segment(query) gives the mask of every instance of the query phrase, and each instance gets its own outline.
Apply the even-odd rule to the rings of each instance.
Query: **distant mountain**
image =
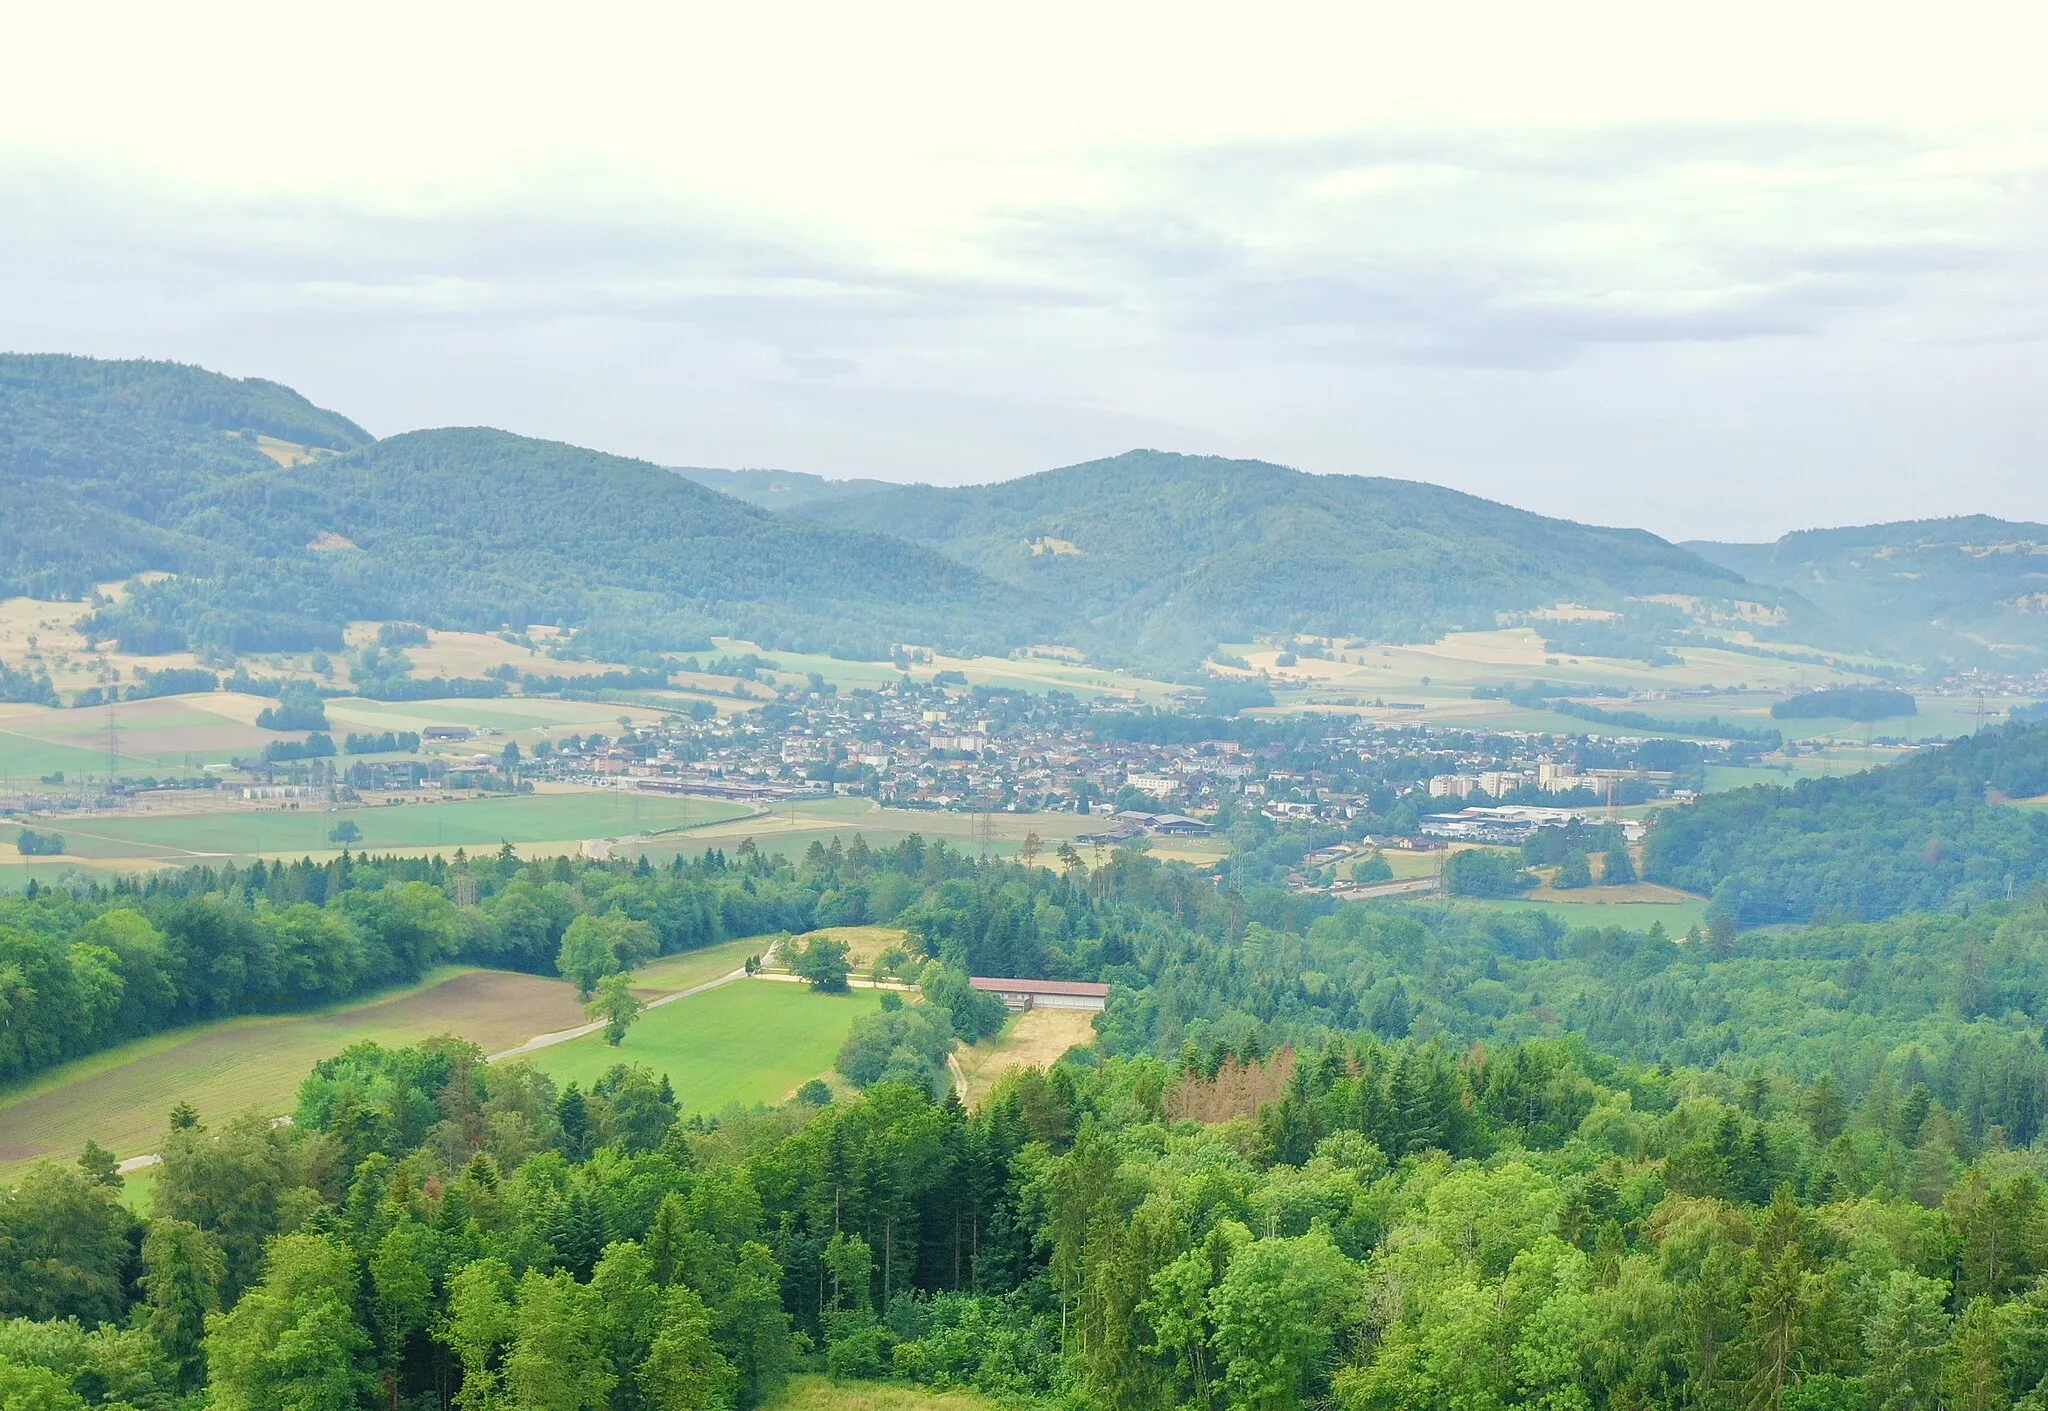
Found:
[[[701,485],[761,507],[778,511],[788,510],[835,498],[895,488],[891,482],[863,479],[836,480],[809,473],[770,469],[721,469],[690,467],[673,467],[674,473]]]
[[[74,595],[140,567],[181,568],[204,550],[162,522],[172,504],[197,492],[314,452],[337,453],[371,443],[370,435],[347,418],[321,409],[287,387],[259,379],[235,379],[173,362],[99,360],[73,356],[0,354],[0,526],[0,594]]]
[[[1749,595],[1737,574],[1641,530],[1593,527],[1542,516],[1437,486],[1393,479],[1309,474],[1262,462],[1136,451],[992,485],[955,488],[901,487],[817,502],[796,512],[835,525],[903,535],[1056,605],[1070,614],[1087,645],[1152,661],[1192,662],[1216,643],[1286,632],[1413,640],[1458,627],[1492,627],[1497,613],[1533,610],[1565,600],[1617,607],[1633,594],[1680,593],[1719,599]]]
[[[270,382],[241,381],[174,364],[12,356],[0,361],[0,594],[83,594],[92,584],[161,568],[181,575],[102,615],[101,629],[136,648],[298,649],[337,645],[346,620],[404,618],[444,627],[488,628],[548,621],[582,628],[592,645],[614,653],[701,644],[710,633],[736,633],[772,644],[879,656],[901,640],[996,649],[1056,630],[1053,615],[953,560],[900,540],[777,516],[650,464],[486,429],[426,430],[376,442],[357,426]]]
[[[1792,533],[1766,544],[1696,542],[1682,546],[1756,583],[1790,590],[1810,602],[1825,615],[1829,645],[1933,661],[1967,662],[2048,653],[2048,525],[1969,516]]]

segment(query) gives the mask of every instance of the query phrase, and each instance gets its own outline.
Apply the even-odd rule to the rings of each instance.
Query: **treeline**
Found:
[[[1890,687],[1868,686],[1845,686],[1805,692],[1772,704],[1771,713],[1774,718],[1843,718],[1859,722],[1914,716],[1917,712],[1917,701],[1909,693]]]
[[[1991,794],[2024,799],[2048,792],[2048,728],[2005,725],[1917,754],[1895,765],[1847,776],[1733,790],[1660,815],[1645,847],[1645,871],[1652,880],[1712,895],[1716,908],[1745,923],[1814,920],[1832,915],[1881,917],[2004,896],[2048,876],[2048,815],[1992,803]]]
[[[328,863],[265,863],[122,880],[75,893],[40,888],[0,900],[0,1041],[0,1082],[169,1027],[227,1015],[316,1005],[417,978],[433,964],[454,960],[553,975],[565,933],[578,917],[618,914],[652,927],[660,954],[694,949],[730,938],[896,919],[936,887],[930,925],[965,931],[981,916],[972,902],[958,903],[944,882],[982,867],[939,843],[910,838],[890,849],[820,847],[798,864],[765,856],[747,842],[733,855],[714,850],[663,869],[571,860],[523,864],[507,848],[484,860],[343,856]],[[1019,925],[1003,910],[989,924],[1015,925],[1019,938],[1005,954],[1025,966],[1071,966],[1065,953],[1035,942],[1037,917]],[[945,955],[979,961],[991,947],[962,937]],[[476,885],[477,905],[459,909],[452,900],[458,875]],[[1002,973],[1065,973],[1026,968]]]

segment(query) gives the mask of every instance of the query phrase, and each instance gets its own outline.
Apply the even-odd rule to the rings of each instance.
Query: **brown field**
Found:
[[[995,1039],[958,1050],[957,1056],[960,1068],[968,1083],[964,1099],[970,1106],[982,1100],[1006,1072],[1025,1067],[1048,1068],[1071,1049],[1095,1041],[1094,1011],[1035,1008],[1015,1016]]]
[[[0,1171],[40,1156],[70,1157],[91,1137],[123,1158],[153,1149],[169,1110],[182,1100],[191,1103],[208,1122],[254,1107],[269,1114],[290,1110],[298,1084],[313,1064],[362,1039],[403,1044],[450,1032],[492,1051],[516,1045],[529,1037],[583,1023],[585,1014],[572,986],[560,980],[496,971],[443,971],[424,984],[389,996],[309,1013],[234,1018],[141,1040],[40,1074],[0,1095]]]

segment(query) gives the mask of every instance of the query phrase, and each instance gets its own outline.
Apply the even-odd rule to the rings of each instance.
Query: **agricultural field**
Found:
[[[1093,1011],[1050,1008],[1034,1008],[1012,1016],[997,1037],[956,1050],[956,1058],[967,1085],[963,1100],[970,1108],[984,1099],[1004,1074],[1022,1067],[1048,1068],[1072,1048],[1094,1042],[1096,1036]]]
[[[914,833],[929,841],[943,839],[950,848],[982,850],[974,836],[976,815],[965,813],[887,808],[863,798],[841,797],[778,803],[766,814],[696,827],[684,836],[622,846],[618,851],[635,857],[643,852],[659,865],[680,852],[691,855],[712,846],[730,849],[750,837],[763,852],[790,856],[801,855],[814,840],[827,845],[836,837],[844,847],[860,834],[872,849],[893,846]],[[1015,857],[1027,835],[1036,831],[1044,845],[1040,861],[1048,861],[1060,842],[1101,827],[1101,820],[1070,813],[987,814],[994,837],[989,849],[998,856]]]
[[[775,663],[775,681],[800,683],[813,671],[844,690],[856,687],[873,688],[896,681],[905,674],[924,682],[941,672],[958,672],[972,685],[1028,690],[1040,694],[1050,689],[1065,690],[1084,700],[1107,695],[1123,695],[1160,705],[1185,688],[1116,670],[1086,664],[1064,649],[1043,648],[1005,657],[954,658],[934,653],[933,661],[914,663],[906,674],[887,662],[856,662],[818,655],[769,650],[739,639],[715,638],[717,654],[740,656],[752,653]]]
[[[143,657],[111,651],[97,652],[78,625],[95,611],[89,602],[12,597],[0,599],[0,658],[13,666],[46,669],[58,691],[68,697],[74,691],[105,683],[117,669],[121,680],[132,680],[140,669],[192,668],[201,663],[190,653]],[[101,584],[99,591],[117,599],[126,595],[122,583]]]
[[[419,985],[326,1009],[294,1014],[237,1017],[151,1036],[34,1076],[0,1091],[0,1181],[21,1164],[44,1155],[69,1159],[90,1137],[123,1158],[153,1150],[169,1111],[180,1101],[191,1102],[205,1121],[214,1121],[251,1108],[268,1113],[288,1112],[300,1082],[313,1064],[362,1039],[400,1045],[451,1032],[493,1051],[511,1047],[534,1035],[583,1023],[583,1009],[572,986],[560,980],[507,972],[453,968],[437,972]]]
[[[362,836],[353,849],[386,852],[493,850],[508,841],[527,856],[576,855],[586,839],[622,837],[723,823],[749,815],[747,807],[727,801],[567,788],[529,794],[328,808],[240,808],[201,812],[140,812],[98,817],[59,818],[46,825],[63,834],[68,857],[80,865],[144,867],[272,857],[331,856],[341,849],[329,833],[344,822],[354,823]],[[17,829],[0,827],[0,838],[10,843]]]
[[[188,1100],[210,1121],[252,1108],[277,1115],[291,1110],[299,1082],[315,1063],[359,1040],[401,1044],[452,1032],[495,1054],[539,1036],[581,1026],[587,1018],[571,984],[555,978],[451,966],[410,987],[324,1009],[291,1014],[244,1016],[156,1035],[75,1061],[0,1090],[0,1182],[25,1162],[44,1156],[69,1157],[91,1137],[123,1158],[151,1150],[173,1105]],[[635,992],[652,999],[722,978],[769,945],[769,937],[749,937],[662,958],[635,972]]]
[[[712,1113],[730,1104],[778,1103],[807,1081],[829,1075],[841,1045],[856,1019],[879,1008],[880,991],[859,988],[847,995],[821,995],[800,984],[744,980],[650,1010],[633,1025],[621,1047],[609,1047],[598,1033],[533,1052],[528,1061],[563,1085],[573,1080],[588,1088],[616,1063],[643,1064],[669,1076],[683,1114]]]
[[[973,1393],[961,1391],[931,1391],[914,1387],[868,1382],[840,1384],[818,1375],[794,1376],[784,1391],[765,1407],[765,1411],[997,1411],[998,1403]]]
[[[1683,664],[1660,667],[1620,659],[1562,656],[1547,652],[1534,628],[1518,627],[1451,634],[1432,644],[1332,648],[1331,659],[1301,657],[1293,666],[1279,667],[1277,647],[1242,643],[1219,649],[1265,671],[1276,684],[1277,706],[1260,714],[1307,708],[1342,710],[1386,723],[1405,721],[1455,727],[1583,733],[1588,722],[1499,700],[1474,700],[1475,685],[1526,684],[1539,680],[1645,691],[1712,689],[1715,695],[1680,701],[1602,702],[1611,708],[1635,710],[1681,722],[1718,714],[1724,720],[1778,729],[1789,738],[1859,740],[1888,733],[1916,739],[1949,738],[1975,728],[1978,706],[1974,697],[1921,697],[1919,716],[1869,725],[1837,720],[1773,721],[1769,706],[1800,690],[1871,680],[1854,672],[1716,649],[1676,648]],[[1984,704],[1985,719],[2001,719],[2020,699],[1996,699]]]
[[[1708,902],[1703,898],[1689,898],[1683,902],[1613,901],[1547,901],[1522,898],[1498,900],[1430,896],[1403,905],[1468,908],[1502,911],[1534,911],[1548,915],[1567,928],[1593,927],[1617,927],[1644,932],[1654,924],[1662,924],[1667,934],[1677,940],[1695,926],[1704,926]]]

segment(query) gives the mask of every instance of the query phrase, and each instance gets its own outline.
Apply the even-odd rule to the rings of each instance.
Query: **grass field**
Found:
[[[996,1038],[957,1050],[957,1059],[969,1086],[964,1100],[971,1106],[983,1099],[1003,1075],[1019,1067],[1048,1068],[1072,1048],[1094,1042],[1093,1011],[1035,1008],[1013,1016]]]
[[[824,1377],[812,1375],[794,1377],[782,1394],[766,1405],[765,1411],[997,1411],[998,1403],[973,1393],[958,1391],[935,1392],[913,1387],[873,1383],[835,1383]]]
[[[559,980],[502,972],[463,969],[438,972],[423,984],[367,1000],[308,1013],[234,1018],[157,1035],[69,1063],[0,1091],[0,1176],[37,1156],[73,1157],[89,1136],[123,1158],[153,1149],[172,1106],[189,1101],[207,1122],[254,1107],[269,1114],[290,1111],[299,1082],[314,1063],[361,1039],[400,1044],[450,1032],[493,1050],[514,1046],[530,1036],[583,1023],[583,1010],[571,985]]]
[[[799,855],[815,840],[828,845],[835,836],[846,846],[859,833],[871,848],[891,847],[914,833],[928,840],[943,839],[949,847],[981,850],[973,835],[977,816],[966,813],[884,808],[867,799],[840,797],[776,805],[769,814],[695,828],[683,837],[620,849],[632,856],[644,852],[658,864],[680,852],[694,854],[711,845],[728,849],[751,837],[762,850],[780,855]],[[1001,856],[1014,856],[1027,835],[1036,831],[1045,845],[1042,860],[1048,860],[1061,841],[1099,827],[1101,822],[1070,813],[987,814],[995,837],[990,850]]]
[[[1533,911],[1549,915],[1567,928],[1593,926],[1645,931],[1659,922],[1673,939],[1681,937],[1695,926],[1704,926],[1708,902],[1697,898],[1679,903],[1623,902],[1561,903],[1523,899],[1491,900],[1429,897],[1405,904],[1505,911]]]
[[[361,1039],[404,1044],[447,1032],[470,1039],[492,1053],[512,1048],[537,1035],[585,1023],[583,1007],[566,981],[506,972],[452,967],[413,987],[331,1008],[298,1014],[240,1017],[157,1035],[75,1061],[0,1090],[0,1180],[22,1163],[42,1155],[71,1156],[90,1136],[123,1158],[152,1149],[172,1105],[187,1100],[209,1121],[253,1107],[271,1114],[290,1110],[299,1082],[314,1063]],[[636,972],[636,990],[648,997],[684,990],[728,974],[766,947],[770,937],[749,937],[660,959]]]
[[[847,1033],[858,1018],[879,1008],[879,991],[859,990],[845,996],[817,995],[801,984],[744,980],[648,1011],[631,1029],[621,1047],[611,1048],[598,1033],[535,1052],[529,1061],[561,1083],[575,1081],[587,1088],[616,1063],[643,1064],[669,1076],[684,1114],[714,1112],[734,1102],[746,1105],[783,1101],[807,1080],[828,1074]]]
[[[67,853],[79,859],[129,859],[179,863],[263,856],[324,856],[338,851],[328,833],[343,821],[354,822],[363,834],[357,850],[390,851],[493,849],[503,842],[555,845],[549,850],[575,852],[582,839],[681,828],[745,817],[746,807],[726,801],[657,796],[608,790],[565,790],[458,800],[325,809],[276,808],[195,813],[161,813],[61,820],[54,825],[66,839]]]

